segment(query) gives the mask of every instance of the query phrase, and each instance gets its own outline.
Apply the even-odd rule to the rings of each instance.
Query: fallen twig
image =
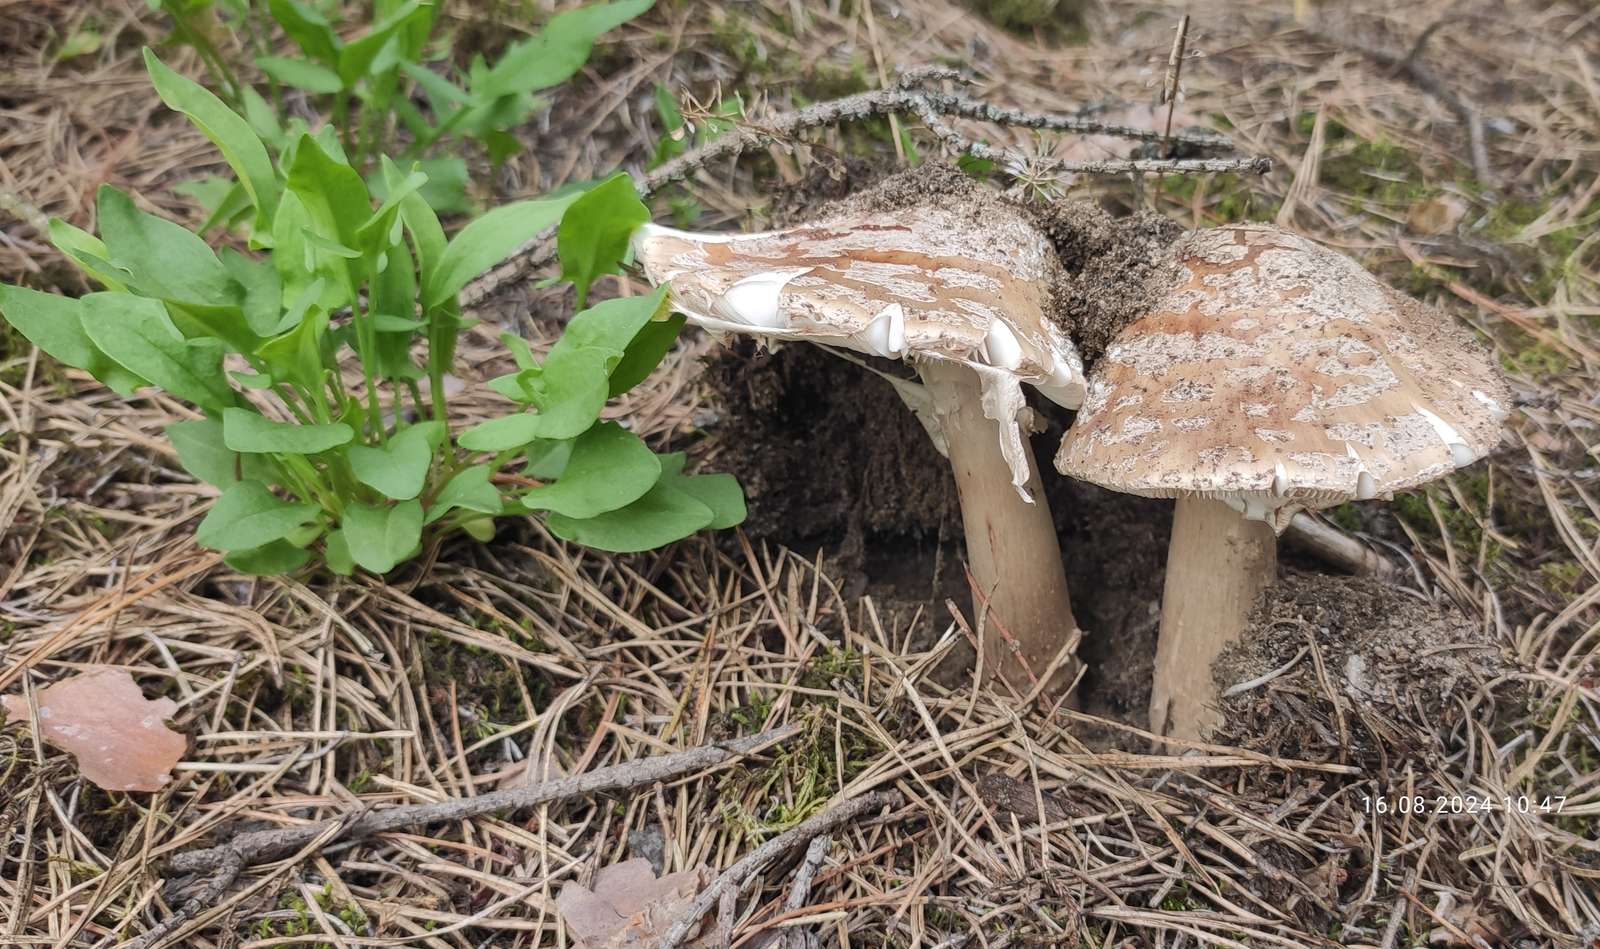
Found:
[[[726,762],[793,736],[800,726],[791,724],[736,740],[712,744],[670,754],[634,760],[577,775],[528,786],[502,790],[470,798],[455,798],[428,804],[398,807],[369,813],[347,823],[341,832],[329,835],[323,846],[345,838],[360,838],[411,827],[466,819],[497,811],[520,809],[580,796],[653,784]],[[170,873],[192,873],[216,868],[232,860],[235,853],[243,857],[246,866],[288,855],[339,824],[339,818],[305,825],[244,833],[223,845],[177,854],[166,863]]]
[[[1160,131],[1112,125],[1081,117],[1000,107],[961,93],[928,89],[925,84],[935,81],[971,82],[964,74],[938,67],[921,67],[903,72],[896,85],[830,100],[771,116],[758,123],[741,125],[647,173],[633,176],[640,195],[647,197],[668,184],[685,179],[707,164],[777,142],[790,141],[809,129],[896,114],[915,114],[942,140],[959,152],[1003,163],[1010,172],[1022,169],[1088,174],[1191,174],[1212,172],[1265,173],[1271,169],[1271,159],[1259,157],[1232,159],[1141,159],[1074,161],[1022,156],[1009,150],[966,139],[943,121],[943,117],[958,117],[1000,125],[1085,134],[1108,135],[1139,141],[1217,149],[1232,148],[1232,139],[1216,133],[1169,136]],[[506,262],[468,284],[459,296],[464,307],[475,305],[509,282],[548,262],[554,256],[553,228],[522,245]]]
[[[124,944],[123,949],[144,949],[157,944],[178,929],[186,921],[203,908],[215,904],[243,871],[246,865],[244,855],[229,849],[211,877],[193,891],[192,895],[170,916],[142,935]]]
[[[1284,535],[1284,539],[1315,557],[1348,573],[1372,576],[1379,579],[1390,579],[1398,575],[1399,569],[1394,563],[1363,542],[1339,529],[1306,513],[1302,512],[1295,515]]]
[[[814,879],[832,845],[832,837],[822,835],[813,840],[808,847],[783,906],[784,912],[796,912],[806,905]],[[821,944],[815,933],[808,928],[788,927],[782,936],[782,949],[811,949]]]
[[[724,891],[735,891],[766,864],[781,854],[872,811],[901,804],[904,797],[897,791],[882,791],[844,801],[813,816],[787,831],[767,841],[722,873],[712,884],[699,894],[683,915],[661,939],[657,949],[676,949],[698,925],[702,917],[719,902]]]

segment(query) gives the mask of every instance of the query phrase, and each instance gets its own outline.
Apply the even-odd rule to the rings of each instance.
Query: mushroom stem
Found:
[[[1030,470],[1026,486],[1033,503],[1025,502],[1013,485],[1011,470],[999,450],[996,421],[985,417],[979,377],[970,367],[932,358],[919,363],[918,370],[933,399],[959,493],[968,561],[973,579],[990,606],[983,643],[986,674],[998,674],[1013,687],[1026,695],[1051,665],[1076,628],[1060,547],[1033,455],[1024,436],[1022,448]],[[1080,665],[1075,658],[1058,666],[1044,694],[1057,697],[1075,680]]]
[[[1170,737],[1199,740],[1207,736],[1221,723],[1211,665],[1225,647],[1239,638],[1259,593],[1273,582],[1276,572],[1276,537],[1269,524],[1246,519],[1223,502],[1182,496],[1177,500],[1170,541],[1150,710],[1150,731]]]

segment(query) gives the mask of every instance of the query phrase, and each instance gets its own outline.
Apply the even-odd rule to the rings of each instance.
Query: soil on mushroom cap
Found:
[[[1052,243],[1066,276],[1052,291],[1051,318],[1070,333],[1087,366],[1092,366],[1123,327],[1152,309],[1177,279],[1177,268],[1166,251],[1185,229],[1155,211],[1144,210],[1119,218],[1095,203],[1076,200],[1045,202],[1016,202],[950,164],[931,163],[886,176],[842,199],[819,207],[810,217],[819,218],[897,210],[934,201],[971,219],[980,229],[991,215],[1023,213]],[[802,184],[807,194],[837,192],[840,183],[828,190]],[[848,175],[826,181],[848,183]]]
[[[1177,268],[1166,251],[1183,232],[1181,225],[1150,210],[1119,218],[1097,205],[1075,200],[1027,206],[1026,210],[1052,243],[1067,275],[1064,285],[1056,287],[1052,317],[1070,332],[1087,368],[1095,363],[1123,327],[1150,311],[1177,279]]]
[[[1358,759],[1411,734],[1434,734],[1462,716],[1463,699],[1471,701],[1486,683],[1515,670],[1489,632],[1451,606],[1428,603],[1404,590],[1369,579],[1288,572],[1267,592],[1240,641],[1222,653],[1212,669],[1220,690],[1289,668],[1264,683],[1223,700],[1224,722],[1217,741],[1313,759],[1334,751]]]

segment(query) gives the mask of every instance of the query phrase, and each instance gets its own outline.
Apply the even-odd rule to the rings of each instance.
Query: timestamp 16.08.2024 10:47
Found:
[[[1566,795],[1551,795],[1547,796],[1527,795],[1482,796],[1466,794],[1377,796],[1362,794],[1361,798],[1364,812],[1370,815],[1461,815],[1484,814],[1500,811],[1512,811],[1524,814],[1553,814],[1561,812],[1566,802]]]

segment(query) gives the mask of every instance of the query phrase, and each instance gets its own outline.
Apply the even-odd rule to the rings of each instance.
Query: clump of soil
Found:
[[[752,534],[792,543],[821,539],[839,541],[849,535],[919,537],[938,533],[942,524],[959,537],[959,509],[951,469],[888,382],[853,364],[807,344],[783,345],[774,352],[762,352],[750,338],[730,338],[726,347],[708,357],[706,379],[717,396],[723,416],[719,425],[719,468],[735,475],[746,490],[749,515],[744,528]]]
[[[1126,217],[1115,217],[1100,206],[1075,200],[1027,206],[1031,219],[1052,241],[1067,277],[1054,293],[1054,319],[1069,332],[1088,368],[1093,365],[1124,326],[1151,310],[1176,279],[1176,268],[1165,252],[1183,231],[1181,225],[1147,209]]]
[[[1452,729],[1488,682],[1515,670],[1487,630],[1452,607],[1430,604],[1398,588],[1372,580],[1290,572],[1267,593],[1240,641],[1222,654],[1212,669],[1220,690],[1267,677],[1267,681],[1222,700],[1224,721],[1218,742],[1272,750],[1278,754],[1317,758],[1333,753],[1360,758],[1431,745],[1435,735]]]

